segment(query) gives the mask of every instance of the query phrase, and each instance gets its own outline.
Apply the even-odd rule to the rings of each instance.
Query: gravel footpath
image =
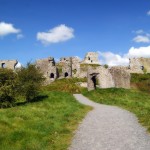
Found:
[[[80,94],[74,94],[75,97],[80,103],[91,106],[94,108],[91,112],[90,111],[79,126],[78,130],[76,131],[75,136],[69,149],[70,150],[150,150],[150,136],[146,131],[146,129],[141,126],[138,122],[137,118],[131,113],[127,111],[114,106],[112,106],[102,105],[91,101],[82,95]]]

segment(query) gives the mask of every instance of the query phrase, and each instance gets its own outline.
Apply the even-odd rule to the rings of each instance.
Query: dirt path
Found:
[[[146,131],[138,122],[137,118],[131,113],[127,111],[114,106],[112,106],[102,105],[91,101],[82,95],[80,94],[74,94],[75,98],[81,103],[87,105],[92,106],[94,109],[90,112],[86,116],[76,132],[75,136],[72,142],[72,144],[69,150],[150,150],[150,136]]]

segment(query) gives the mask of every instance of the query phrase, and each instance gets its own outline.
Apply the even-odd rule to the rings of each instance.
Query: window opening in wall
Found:
[[[93,62],[91,59],[91,64]]]
[[[50,76],[50,78],[54,78],[54,73],[51,73]]]
[[[88,57],[88,60],[90,60],[90,57]]]
[[[67,71],[66,73],[65,71],[65,77],[69,76],[68,75]]]
[[[144,66],[139,67],[142,69],[140,70],[144,70]]]
[[[2,68],[6,68],[6,64],[4,63],[2,63],[1,66]]]

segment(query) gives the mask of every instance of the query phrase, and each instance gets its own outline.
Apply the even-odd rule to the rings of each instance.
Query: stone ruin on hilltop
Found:
[[[18,62],[17,60],[0,60],[0,68],[6,68],[14,70],[16,69],[16,64],[17,66]]]
[[[119,66],[106,68],[105,66],[101,66],[99,62],[98,55],[98,53],[94,52],[88,52],[85,57],[82,61],[77,57],[64,57],[60,58],[60,61],[56,63],[53,57],[49,57],[44,59],[38,59],[35,64],[41,71],[46,79],[45,84],[49,84],[59,78],[67,78],[72,77],[83,78],[87,78],[87,84],[88,90],[92,90],[96,88],[96,86],[100,88],[108,88],[112,87],[121,88],[130,88],[130,73],[146,73],[144,72],[150,73],[150,58],[133,58],[129,59],[129,66],[127,67]],[[16,60],[0,60],[0,64],[1,68],[7,68],[15,70],[15,66],[17,65],[18,61]],[[97,85],[96,84],[96,80],[98,81],[98,85]]]

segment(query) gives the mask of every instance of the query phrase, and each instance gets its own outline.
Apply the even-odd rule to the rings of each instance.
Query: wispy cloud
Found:
[[[146,35],[139,35],[134,38],[133,39],[134,42],[139,43],[150,43],[150,38]]]
[[[134,42],[139,43],[150,43],[150,34],[141,29],[133,32],[137,35],[133,38],[133,40]]]
[[[38,32],[37,35],[37,40],[41,41],[44,45],[47,45],[53,43],[57,43],[66,41],[74,37],[74,29],[70,27],[65,26],[67,25],[62,24],[62,25],[57,26],[51,29],[47,32]]]
[[[150,9],[147,13],[148,16],[150,16]]]
[[[141,29],[138,30],[134,32],[137,34],[143,34],[145,32]]]
[[[11,34],[17,34],[21,32],[21,30],[14,27],[14,25],[10,23],[0,22],[0,37],[1,37]]]
[[[18,40],[24,38],[24,35],[22,34],[18,34],[17,37]]]

